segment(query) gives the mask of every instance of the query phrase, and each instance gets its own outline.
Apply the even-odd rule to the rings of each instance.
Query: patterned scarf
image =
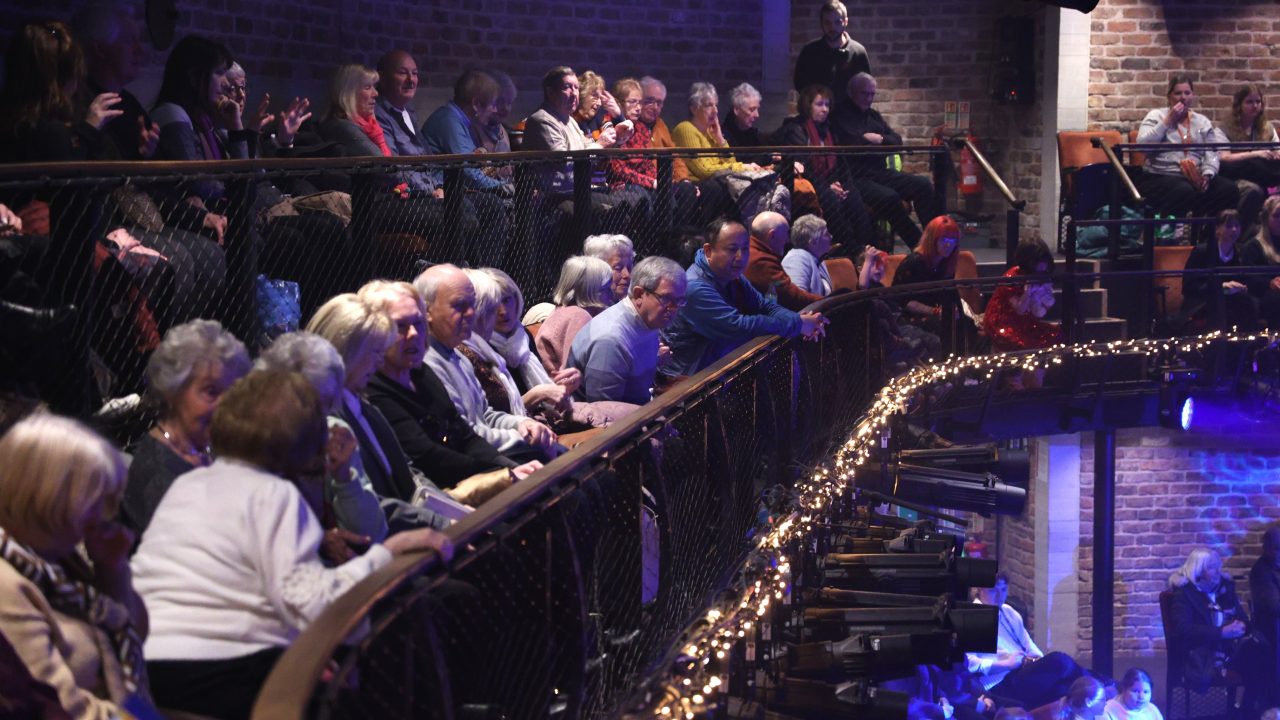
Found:
[[[122,604],[103,594],[86,582],[73,578],[63,564],[50,562],[17,540],[4,529],[0,527],[0,557],[38,588],[53,609],[88,622],[94,629],[100,654],[104,657],[114,656],[118,659],[124,678],[123,694],[108,680],[107,685],[113,701],[120,703],[129,695],[136,695],[150,702],[150,696],[141,640],[132,625],[129,610]],[[66,564],[80,576],[86,577],[91,573],[77,558],[73,557]]]

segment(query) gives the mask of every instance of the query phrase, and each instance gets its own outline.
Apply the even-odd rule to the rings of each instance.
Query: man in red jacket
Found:
[[[797,312],[813,302],[819,300],[822,296],[807,292],[794,284],[782,267],[781,260],[790,236],[790,227],[785,217],[778,213],[767,211],[759,214],[753,219],[750,230],[750,259],[744,274],[750,283],[764,296],[775,296],[778,303],[785,308]]]

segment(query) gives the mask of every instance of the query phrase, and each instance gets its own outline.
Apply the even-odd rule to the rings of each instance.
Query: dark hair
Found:
[[[197,35],[190,35],[183,38],[175,45],[166,62],[161,86],[156,101],[157,106],[166,102],[174,103],[190,113],[196,110],[204,112],[208,82],[217,68],[229,68],[235,61],[229,50],[222,44]]]
[[[834,100],[834,95],[831,89],[823,84],[812,84],[803,89],[800,93],[797,103],[797,108],[799,116],[806,119],[810,119],[810,107],[815,100],[819,97],[824,97],[830,100]]]
[[[11,132],[20,127],[33,127],[44,119],[70,123],[75,111],[73,97],[66,92],[69,86],[76,89],[84,83],[85,67],[82,49],[74,39],[66,24],[55,20],[25,24],[12,38],[5,59],[4,85],[0,97],[0,131]]]
[[[1186,73],[1174,73],[1169,79],[1166,93],[1166,97],[1173,92],[1177,85],[1182,84],[1188,84],[1194,92],[1194,82],[1190,75]]]
[[[1048,265],[1044,273],[1052,273],[1054,266],[1054,259],[1053,254],[1045,243],[1039,239],[1027,239],[1019,243],[1014,253],[1014,264],[1022,275],[1029,275],[1040,274],[1036,267],[1042,263]]]
[[[1118,687],[1122,690],[1127,689],[1135,683],[1139,681],[1145,682],[1150,686],[1154,687],[1151,676],[1145,670],[1135,667],[1127,670],[1123,677]]]
[[[819,10],[819,17],[829,12],[838,12],[843,16],[848,17],[848,13],[846,5],[838,0],[828,0],[823,3]]]
[[[735,225],[741,227],[745,233],[746,229],[742,222],[724,216],[718,216],[709,223],[705,231],[704,244],[714,247],[725,228],[731,225]]]
[[[475,101],[479,100],[483,104],[489,104],[497,97],[501,89],[499,84],[489,73],[475,69],[471,69],[464,72],[455,83],[453,93],[453,102],[465,110]]]
[[[556,91],[563,78],[569,75],[577,75],[571,67],[562,65],[553,67],[545,73],[541,82],[544,93]]]
[[[1079,677],[1070,685],[1060,709],[1059,720],[1072,720],[1076,709],[1083,709],[1089,706],[1101,696],[1105,697],[1104,689],[1101,683],[1094,678],[1087,676]]]
[[[1238,225],[1242,224],[1239,211],[1235,209],[1225,209],[1218,213],[1216,217],[1215,227],[1221,227],[1229,222],[1233,221]]]
[[[301,373],[275,370],[257,370],[238,381],[223,395],[214,414],[211,429],[213,447],[218,456],[244,461],[287,479],[292,479],[314,466],[317,455],[322,452],[327,438],[327,421],[314,386]]]

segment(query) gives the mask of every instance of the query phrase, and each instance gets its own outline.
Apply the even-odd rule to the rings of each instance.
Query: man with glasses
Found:
[[[782,257],[790,238],[790,227],[786,218],[777,212],[767,211],[757,215],[751,223],[750,256],[745,276],[755,289],[766,296],[772,296],[785,308],[797,312],[819,299],[823,296],[808,292],[796,285],[782,267]]]
[[[659,331],[667,327],[686,303],[686,272],[675,261],[659,256],[650,256],[635,267],[626,297],[600,313],[578,332],[570,349],[566,365],[581,370],[583,382],[575,397],[590,402],[609,400],[642,405],[651,399],[660,353]]]

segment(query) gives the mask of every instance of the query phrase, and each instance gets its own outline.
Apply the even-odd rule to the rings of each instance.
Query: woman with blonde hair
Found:
[[[133,587],[128,557],[133,535],[112,520],[125,486],[125,460],[108,442],[75,420],[48,414],[37,414],[20,421],[0,439],[0,633],[11,643],[34,679],[55,689],[62,707],[74,719],[124,716],[121,705],[132,697],[145,701],[150,697],[141,644],[148,631],[147,609]]]
[[[1231,120],[1221,126],[1230,142],[1280,142],[1280,136],[1266,116],[1266,103],[1261,85],[1247,84],[1240,87],[1233,95],[1231,110]],[[1267,188],[1280,185],[1280,150],[1271,148],[1243,151],[1223,151],[1220,156],[1222,177],[1248,180]]]
[[[1239,251],[1241,266],[1280,266],[1280,194],[1269,197],[1263,204],[1258,229]],[[1268,327],[1280,327],[1280,274],[1273,276],[1257,275],[1249,276],[1248,286],[1250,294],[1259,299],[1259,312]]]

